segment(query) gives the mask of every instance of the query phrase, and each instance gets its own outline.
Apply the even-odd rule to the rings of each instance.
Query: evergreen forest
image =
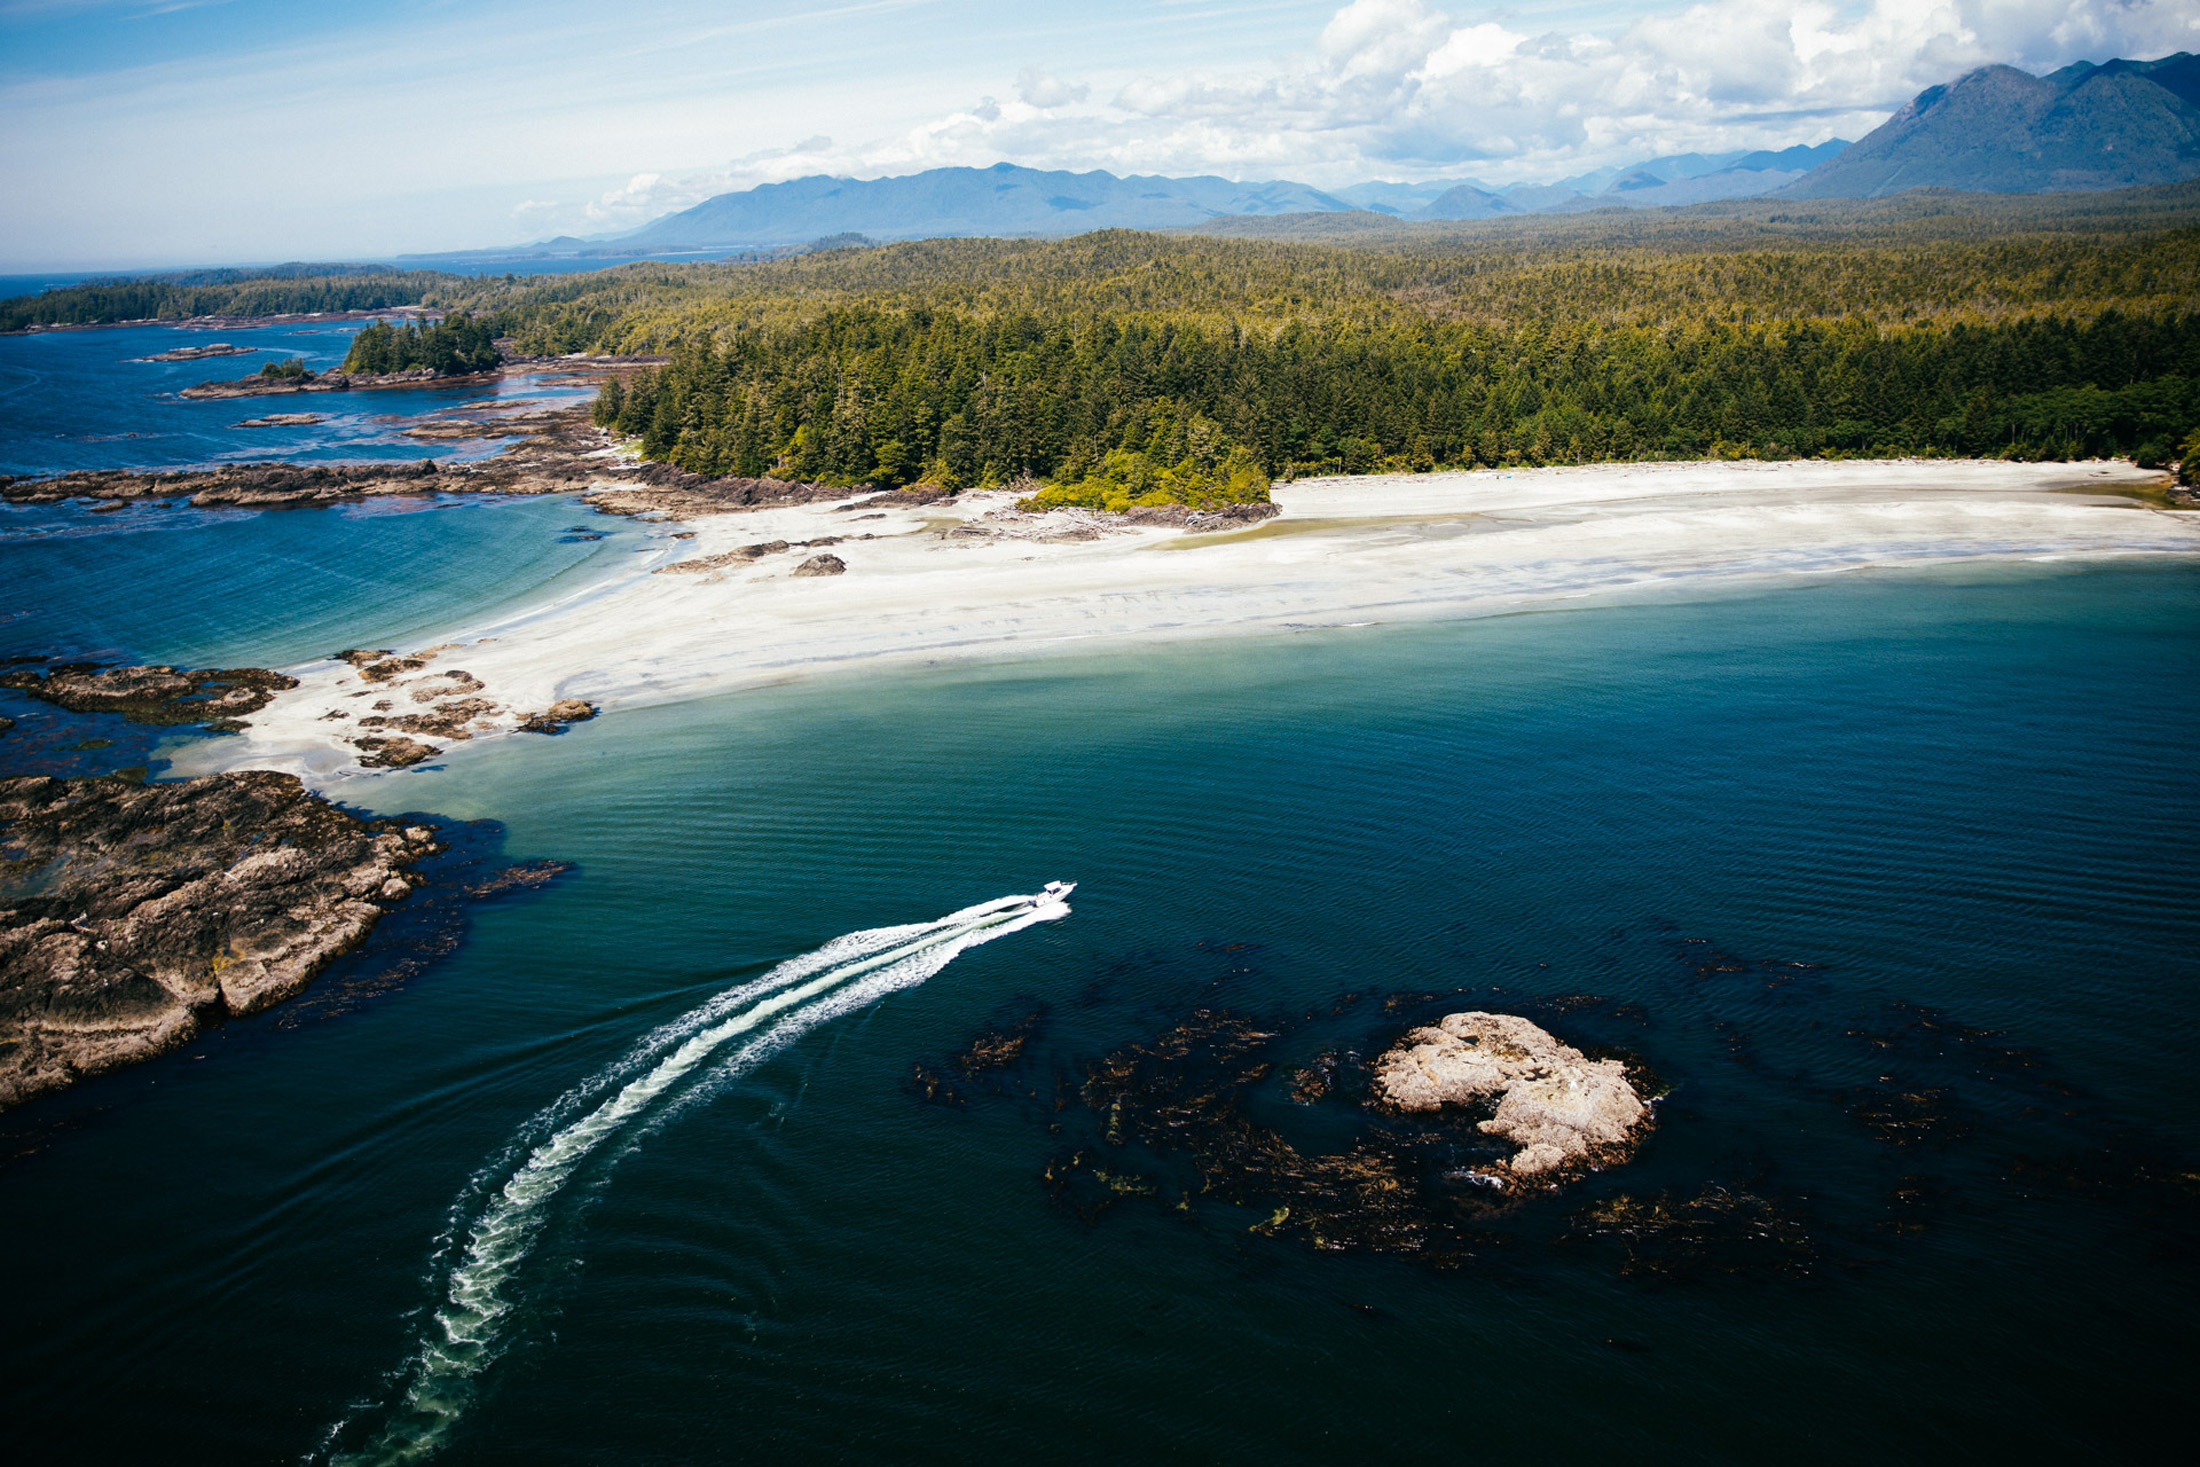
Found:
[[[2005,197],[1920,192],[1887,200],[1733,204],[1429,225],[1330,215],[1222,223],[1206,234],[1107,231],[1059,240],[941,239],[719,264],[640,263],[582,275],[388,278],[469,331],[536,353],[607,353],[662,358],[605,386],[595,415],[651,456],[706,475],[779,476],[838,483],[1024,484],[1046,502],[1105,506],[1260,499],[1271,480],[1315,474],[1665,458],[1950,455],[2035,459],[2125,455],[2167,463],[2200,422],[2200,184],[2103,194]],[[346,366],[411,359],[431,334],[370,327]],[[372,276],[205,285],[255,298],[371,287]]]
[[[409,322],[396,326],[386,321],[373,321],[355,336],[340,371],[379,374],[426,367],[438,375],[454,375],[487,371],[502,361],[493,322],[456,309],[439,321],[422,326]]]

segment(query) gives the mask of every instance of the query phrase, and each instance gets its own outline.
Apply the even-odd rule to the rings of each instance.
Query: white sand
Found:
[[[1311,481],[1276,488],[1282,515],[1248,530],[1190,537],[1174,529],[1117,530],[1070,540],[1087,516],[1016,517],[1003,494],[967,495],[954,504],[866,519],[830,504],[715,516],[663,527],[662,552],[581,596],[429,639],[450,646],[404,684],[365,685],[350,666],[324,661],[290,669],[303,683],[252,719],[247,735],[187,745],[175,763],[179,774],[242,767],[289,769],[323,785],[358,775],[355,720],[382,699],[398,714],[426,711],[410,697],[440,668],[462,667],[500,708],[461,749],[499,741],[519,715],[577,696],[612,711],[868,663],[1027,654],[1112,640],[1240,634],[1306,626],[1468,616],[1576,598],[1888,565],[2200,554],[2200,513],[2157,509],[2111,492],[2163,482],[2126,464],[2017,465],[1982,462],[1620,465]],[[849,567],[844,576],[790,577],[811,551],[800,548],[705,575],[651,575],[653,568],[759,542],[876,534],[830,547]]]

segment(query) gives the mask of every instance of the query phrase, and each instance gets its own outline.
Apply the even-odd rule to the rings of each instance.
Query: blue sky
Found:
[[[1769,146],[1862,134],[1920,88],[1992,61],[2043,71],[2070,61],[2200,48],[2200,7],[2191,0],[1754,0],[1491,6],[1423,0],[1120,0],[882,0],[806,6],[779,0],[479,0],[0,0],[0,158],[11,206],[0,219],[0,268],[101,268],[239,260],[368,257],[621,229],[724,190],[815,172],[876,176],[1005,159],[1035,166],[1292,178],[1332,188],[1369,178],[1548,178],[1669,152]]]

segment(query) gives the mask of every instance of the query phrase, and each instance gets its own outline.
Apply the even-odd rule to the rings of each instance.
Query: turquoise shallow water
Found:
[[[643,550],[641,533],[619,517],[596,515],[571,495],[501,499],[457,495],[358,503],[303,510],[205,512],[154,501],[103,514],[81,504],[0,508],[0,655],[83,655],[192,665],[286,665],[357,645],[400,645],[509,607],[562,595],[618,570],[624,558]]]
[[[463,947],[393,992],[235,1023],[175,1055],[1,1118],[0,1231],[18,1261],[3,1387],[11,1437],[41,1457],[275,1462],[370,1443],[446,1288],[438,1240],[466,1229],[528,1119],[708,997],[840,936],[1075,879],[1074,915],[967,951],[920,985],[833,1021],[597,1152],[543,1208],[496,1350],[441,1444],[449,1462],[962,1461],[975,1456],[1309,1462],[1365,1451],[1746,1461],[2129,1455],[2185,1409],[2199,1290],[2187,1182],[2200,1131],[2187,1086],[2200,941],[2200,783],[2187,752],[2200,700],[2200,573],[2176,565],[1873,575],[1738,596],[834,680],[629,713],[373,788],[381,807],[504,821],[506,850],[578,863],[556,886],[482,907]],[[1456,1002],[1532,1008],[1568,1037],[1629,1048],[1675,1085],[1642,1156],[1566,1201],[1496,1225],[1469,1267],[1316,1252],[1211,1199],[1132,1198],[1088,1221],[1049,1199],[1047,1163],[1098,1133],[1071,1097],[1094,1058],[1208,1005],[1292,1022],[1345,991],[1458,991]],[[1805,1267],[1628,1275],[1609,1247],[1561,1241],[1567,1212],[1589,1198],[1694,1196],[1709,1184],[1771,1198],[1810,1240]],[[1013,1094],[927,1105],[909,1078],[1026,997],[1049,1007]],[[404,535],[464,533],[485,562],[532,566],[560,516],[522,503],[400,517]],[[266,516],[189,534],[282,537],[296,585],[323,585],[362,522]],[[1961,1122],[1912,1147],[1878,1141],[1853,1104],[1884,1076],[1935,1091]],[[281,638],[253,612],[169,642],[141,609],[104,636],[131,648],[235,662]],[[1252,1110],[1312,1146],[1338,1117],[1291,1107],[1277,1077]],[[116,537],[106,582],[124,604],[166,541]],[[1342,1032],[1317,1025],[1280,1042],[1286,1068]],[[1357,1044],[1407,1021],[1370,1009],[1345,1022]]]

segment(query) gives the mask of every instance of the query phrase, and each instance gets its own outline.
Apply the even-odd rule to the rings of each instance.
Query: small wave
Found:
[[[969,948],[1068,914],[1068,887],[1052,886],[1039,894],[1003,897],[930,922],[853,932],[723,993],[641,1039],[623,1058],[576,1086],[533,1118],[461,1194],[452,1238],[465,1235],[454,1262],[441,1262],[444,1299],[404,1368],[380,1429],[357,1452],[338,1449],[361,1421],[349,1417],[329,1429],[320,1455],[333,1464],[391,1464],[421,1461],[439,1450],[471,1400],[473,1381],[501,1352],[516,1300],[509,1286],[550,1217],[553,1204],[586,1161],[616,1136],[634,1140],[827,1021],[925,981]]]

